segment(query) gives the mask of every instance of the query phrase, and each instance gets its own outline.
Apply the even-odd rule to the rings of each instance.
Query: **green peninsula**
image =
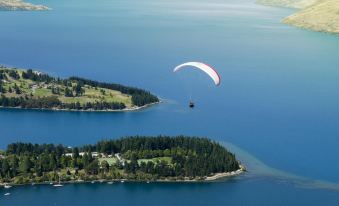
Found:
[[[164,136],[150,137],[138,136],[117,139],[100,141],[93,145],[88,145],[72,148],[61,145],[47,144],[15,143],[8,145],[7,149],[0,154],[0,184],[4,185],[11,184],[26,184],[66,182],[104,181],[193,181],[214,180],[218,178],[237,175],[241,173],[244,169],[236,159],[234,155],[218,143],[206,138],[179,136],[174,137]]]
[[[52,77],[39,71],[15,69],[0,67],[0,107],[9,108],[38,109],[63,110],[88,111],[126,111],[135,110],[159,102],[159,98],[147,91],[133,87],[129,87],[118,84],[100,82],[77,77],[72,77],[65,79]]]

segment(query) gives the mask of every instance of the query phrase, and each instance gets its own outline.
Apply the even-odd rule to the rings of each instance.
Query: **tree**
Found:
[[[49,155],[49,166],[50,170],[56,170],[57,168],[57,163],[55,153],[54,155],[53,153]]]
[[[101,162],[101,168],[105,171],[103,172],[108,172],[109,170],[109,166],[108,162],[104,160],[104,161]]]
[[[6,93],[7,92],[5,87],[4,87],[2,82],[0,78],[0,93]]]
[[[14,84],[14,89],[16,94],[21,94],[22,93],[20,89],[17,85],[18,84]]]
[[[79,156],[79,148],[78,147],[74,147],[72,151],[72,157],[74,158],[78,158]]]
[[[3,175],[3,176],[7,176],[9,175],[10,167],[9,163],[7,159],[4,159],[2,162],[1,171]]]
[[[99,169],[98,160],[95,160],[93,161],[86,166],[85,169],[86,173],[91,174],[98,174]]]
[[[29,172],[33,164],[28,156],[25,156],[20,162],[19,166],[19,170],[23,173],[25,174]]]
[[[82,96],[84,94],[85,90],[81,88],[83,87],[81,85],[79,82],[75,87],[74,89],[76,94],[76,96]]]
[[[81,108],[81,106],[80,102],[76,102],[75,107],[75,109],[80,110]]]
[[[65,96],[68,97],[73,97],[73,93],[67,86],[65,89]]]

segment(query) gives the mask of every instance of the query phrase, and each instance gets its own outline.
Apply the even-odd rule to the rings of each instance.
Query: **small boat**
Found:
[[[6,193],[3,195],[7,196],[11,194],[12,193]]]
[[[124,183],[124,180],[121,180],[121,183]]]
[[[149,182],[151,181],[147,181],[147,184],[151,183]]]
[[[52,186],[57,187],[62,187],[64,185],[62,185],[60,180],[60,176],[59,175],[59,180],[58,184],[55,184]]]
[[[11,185],[5,184],[4,187],[6,189],[8,189],[12,187]]]
[[[108,184],[113,184],[113,182],[111,181],[109,182],[106,183]]]
[[[91,181],[91,184],[94,184],[95,182],[96,181]]]

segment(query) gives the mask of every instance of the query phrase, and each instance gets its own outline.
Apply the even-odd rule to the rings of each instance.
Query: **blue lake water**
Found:
[[[224,182],[205,184],[148,184],[84,185],[68,185],[57,190],[48,186],[24,187],[12,188],[10,196],[2,196],[6,191],[0,189],[0,205],[70,205],[77,204],[88,205],[114,203],[121,205],[147,204],[152,205],[224,204],[239,205],[339,205],[339,131],[338,127],[339,117],[339,36],[307,31],[281,24],[280,20],[293,10],[256,5],[252,0],[215,0],[211,1],[191,0],[183,1],[155,0],[102,0],[98,1],[80,0],[40,1],[34,0],[33,3],[42,3],[54,9],[47,12],[0,12],[0,63],[10,66],[26,68],[35,68],[53,75],[65,77],[73,75],[146,88],[163,98],[164,103],[142,111],[123,113],[90,113],[14,110],[0,109],[0,148],[5,148],[8,143],[19,141],[43,143],[49,142],[60,143],[71,146],[92,143],[104,138],[116,138],[127,135],[155,135],[162,134],[175,135],[179,134],[205,136],[226,143],[251,170],[247,175]],[[204,61],[214,66],[222,76],[221,87],[214,87],[212,81],[199,72],[184,71],[180,74],[173,74],[172,69],[178,64],[192,60]],[[187,105],[191,95],[198,106],[190,111]]]

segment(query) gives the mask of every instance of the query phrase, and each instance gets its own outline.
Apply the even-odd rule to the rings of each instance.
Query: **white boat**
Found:
[[[106,183],[108,184],[113,184],[113,182],[111,181],[109,182]]]
[[[5,184],[4,187],[6,189],[8,189],[12,187],[11,185]]]
[[[11,194],[12,193],[6,193],[3,195],[7,196]]]
[[[124,180],[121,180],[121,183],[124,183]]]
[[[52,186],[57,187],[62,187],[64,185],[62,185],[60,180],[60,176],[59,175],[59,180],[58,184],[55,184]]]
[[[92,184],[96,183],[94,182],[96,181],[91,181]]]

